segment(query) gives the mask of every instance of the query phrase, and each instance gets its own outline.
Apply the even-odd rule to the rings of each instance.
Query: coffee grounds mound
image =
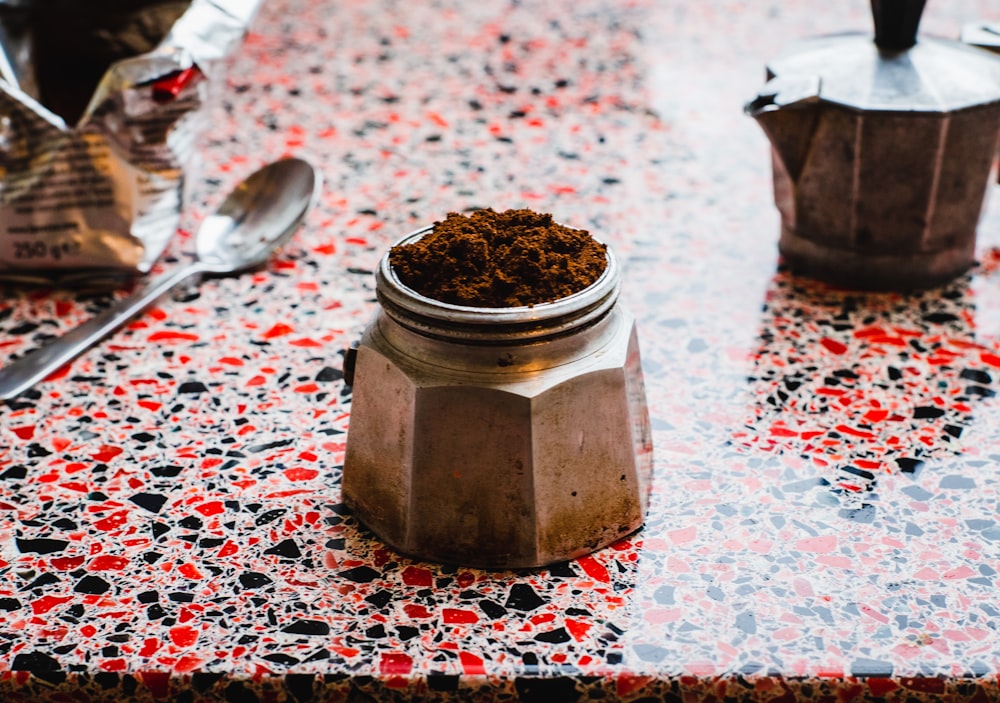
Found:
[[[606,268],[606,246],[593,239],[587,231],[568,228],[553,221],[552,216],[522,209],[499,212],[486,208],[467,215],[451,212],[418,240],[390,248],[389,262],[401,283],[425,297],[455,305],[495,308],[526,306],[555,301],[580,291],[594,283]]]

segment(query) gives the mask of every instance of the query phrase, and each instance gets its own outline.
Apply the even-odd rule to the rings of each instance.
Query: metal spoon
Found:
[[[247,271],[265,263],[273,252],[288,240],[302,221],[319,192],[321,176],[307,161],[289,157],[270,164],[253,173],[229,195],[214,214],[207,217],[198,229],[195,245],[197,255],[190,264],[178,268],[153,281],[135,294],[121,301],[49,344],[26,354],[0,370],[0,399],[12,399],[109,334],[182,282],[197,274],[230,274]]]

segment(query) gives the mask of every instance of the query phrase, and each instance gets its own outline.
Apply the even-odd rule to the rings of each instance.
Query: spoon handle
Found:
[[[152,281],[134,294],[118,302],[82,324],[44,346],[27,353],[0,370],[0,399],[8,401],[28,389],[114,331],[154,302],[171,289],[203,269],[196,263],[181,267]]]

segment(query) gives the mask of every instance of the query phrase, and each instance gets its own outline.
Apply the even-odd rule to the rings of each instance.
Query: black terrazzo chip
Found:
[[[107,581],[100,577],[92,575],[89,575],[82,578],[74,587],[75,592],[94,595],[105,593],[112,588]]]
[[[264,551],[265,554],[276,555],[291,559],[299,559],[302,555],[295,541],[291,539],[287,539]]]
[[[36,651],[32,652],[24,652],[16,654],[11,665],[11,670],[16,671],[43,672],[41,671],[59,671],[61,667],[58,661],[43,652]]]
[[[239,576],[239,580],[242,586],[246,589],[258,588],[272,583],[272,579],[265,574],[253,572],[247,572]]]
[[[396,636],[402,641],[406,641],[419,635],[420,633],[419,629],[415,627],[401,625],[395,628]]]
[[[326,660],[331,658],[331,653],[326,649],[319,649],[314,651],[311,655],[304,660],[305,662],[318,661]]]
[[[258,516],[255,520],[255,525],[260,526],[273,521],[287,512],[287,508],[279,508],[267,511]]]
[[[128,499],[138,506],[156,514],[167,501],[167,497],[161,494],[145,493],[139,493]]]
[[[516,583],[512,587],[505,606],[516,610],[529,611],[544,605],[546,601],[540,597],[530,585],[523,583]]]
[[[27,474],[27,469],[23,466],[13,466],[1,473],[0,474],[0,480],[17,480],[26,478]]]
[[[268,451],[272,449],[280,448],[292,444],[293,440],[291,439],[284,440],[279,440],[263,444],[253,445],[247,448],[247,451],[251,453],[258,453]]]
[[[200,529],[203,525],[203,521],[199,518],[195,516],[188,516],[178,521],[178,524],[185,529],[194,530]]]
[[[20,335],[32,332],[38,329],[39,325],[33,322],[25,322],[10,328],[6,331],[12,335]]]
[[[349,580],[360,583],[369,583],[380,577],[380,572],[367,566],[359,566],[338,573],[338,575]]]
[[[321,636],[329,634],[330,630],[329,624],[323,621],[311,620],[296,620],[280,630],[285,633],[293,634],[312,635],[317,635]]]
[[[46,538],[30,539],[22,539],[18,538],[15,541],[18,551],[22,553],[29,553],[48,554],[62,551],[68,546],[69,542],[65,540],[50,539]]]
[[[382,589],[368,596],[363,599],[380,609],[386,606],[392,599],[392,592],[386,589]]]
[[[923,316],[924,321],[935,324],[942,324],[942,323],[958,321],[959,319],[956,315],[949,313],[939,312],[937,313],[930,313]]]
[[[565,628],[557,628],[550,631],[540,633],[535,636],[535,641],[557,644],[567,642],[571,640],[571,637]]]
[[[960,374],[960,378],[971,381],[978,384],[985,385],[992,383],[992,378],[990,374],[982,370],[970,369],[964,369]]]
[[[339,369],[331,367],[325,367],[315,376],[315,381],[322,383],[337,381],[344,378],[343,372]]]
[[[905,473],[909,473],[913,474],[918,472],[923,466],[924,462],[918,459],[901,457],[902,458],[896,458],[895,461],[900,470]]]
[[[501,617],[507,613],[507,609],[491,600],[483,598],[479,602],[479,608],[491,619],[496,619]]]
[[[22,590],[31,590],[40,588],[57,583],[59,583],[59,577],[52,573],[43,573],[26,586],[24,586]]]

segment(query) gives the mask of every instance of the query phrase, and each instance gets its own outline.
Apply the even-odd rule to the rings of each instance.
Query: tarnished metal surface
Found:
[[[0,80],[0,276],[4,279],[91,285],[148,271],[175,232],[184,200],[184,180],[195,168],[196,142],[204,127],[206,99],[212,94],[211,85],[219,78],[223,59],[238,45],[262,0],[247,0],[241,3],[195,0],[154,51],[111,64],[79,121],[72,126],[9,80]]]
[[[388,274],[385,260],[378,281],[382,304],[357,349],[353,405],[343,477],[343,500],[368,527],[399,551],[429,560],[492,568],[533,567],[576,557],[608,544],[641,527],[647,505],[652,452],[635,321],[617,305],[618,273],[611,254],[607,274],[584,293],[551,304],[495,311],[437,304],[437,319],[425,313],[435,303],[410,293]],[[595,306],[604,310],[597,319],[579,319],[580,309]]]

